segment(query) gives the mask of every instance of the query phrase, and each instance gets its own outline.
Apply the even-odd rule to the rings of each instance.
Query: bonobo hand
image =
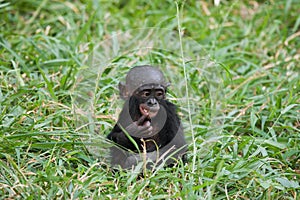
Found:
[[[152,136],[156,134],[153,131],[153,127],[152,127],[150,122],[148,121],[144,122],[145,118],[147,117],[146,115],[142,115],[142,117],[125,128],[125,129],[128,133],[130,135],[134,137],[143,138],[147,138]]]

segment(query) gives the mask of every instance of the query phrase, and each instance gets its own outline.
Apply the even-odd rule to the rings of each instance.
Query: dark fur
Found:
[[[159,155],[167,157],[174,154],[172,157],[176,159],[181,158],[186,163],[186,158],[185,153],[187,148],[179,117],[176,112],[176,106],[167,100],[161,99],[159,101],[160,109],[155,117],[151,119],[151,125],[154,129],[160,126],[163,126],[156,130],[160,130],[157,134],[151,137],[143,139],[146,143],[147,156],[155,163],[157,160],[155,156],[158,151]],[[139,106],[145,100],[133,95],[125,102],[124,107],[120,114],[118,121],[107,138],[117,144],[111,148],[111,164],[114,166],[119,165],[123,168],[130,168],[141,161],[138,151],[143,152],[143,143],[140,138],[132,137],[138,146],[139,150],[137,150],[135,146],[128,137],[122,130],[121,126],[125,129],[129,125],[140,118],[142,114],[140,113]],[[172,165],[175,161],[171,158],[166,161],[167,165]],[[147,167],[151,167],[151,165],[147,165]],[[162,160],[157,163],[162,163]]]
[[[139,111],[139,107],[140,102],[137,97],[133,96],[130,99],[129,104],[126,102],[124,108],[120,114],[118,122],[114,127],[110,134],[109,134],[107,138],[113,141],[123,147],[132,151],[137,152],[137,150],[134,145],[129,139],[123,132],[119,125],[126,127],[131,123],[131,119],[127,115],[129,112],[133,121],[137,121],[141,117],[141,113]],[[164,107],[167,113],[167,118],[166,122],[160,132],[155,136],[148,138],[144,138],[144,140],[155,140],[156,145],[155,146],[154,142],[147,142],[147,152],[150,152],[156,150],[156,146],[161,147],[159,146],[164,146],[170,142],[174,137],[178,131],[180,127],[180,122],[179,118],[176,113],[176,106],[170,102],[166,100],[159,100],[160,106]],[[156,117],[152,119],[152,126],[155,127],[157,122],[158,123],[160,119],[160,113],[162,109],[161,109]],[[142,143],[140,138],[132,137],[138,145],[140,150],[142,150]],[[129,105],[129,109],[126,105]]]

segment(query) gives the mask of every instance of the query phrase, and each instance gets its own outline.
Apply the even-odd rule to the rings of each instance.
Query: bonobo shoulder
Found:
[[[176,105],[173,103],[167,100],[165,100],[165,104],[167,105],[167,108],[175,112],[177,112],[177,105]]]

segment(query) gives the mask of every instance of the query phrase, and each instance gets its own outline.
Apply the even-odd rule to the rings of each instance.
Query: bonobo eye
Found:
[[[150,96],[151,94],[151,92],[147,90],[145,90],[140,93],[141,97],[146,98]]]
[[[161,90],[157,90],[155,94],[156,97],[160,99],[162,99],[164,96],[164,92]]]

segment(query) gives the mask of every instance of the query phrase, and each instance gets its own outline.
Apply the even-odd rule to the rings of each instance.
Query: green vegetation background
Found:
[[[0,199],[300,199],[300,193],[300,77],[300,0],[222,1],[218,7],[211,1],[110,1],[14,0],[8,1],[0,0]],[[92,91],[94,108],[92,119],[96,121],[98,136],[97,141],[108,134],[116,120],[122,104],[118,99],[117,85],[132,64],[142,64],[149,60],[153,65],[170,66],[163,69],[172,82],[169,99],[179,105],[179,113],[183,120],[189,144],[189,163],[152,172],[146,172],[145,177],[138,177],[138,173],[122,171],[115,174],[111,173],[106,156],[96,158],[82,140],[86,133],[78,125],[78,113],[74,105],[74,96],[78,96],[82,91],[78,86],[88,69],[92,68],[100,78],[91,79],[97,86],[84,88]],[[103,51],[112,56],[114,49],[129,43],[138,44],[149,27],[154,27],[175,35],[170,39],[170,34],[161,34],[156,41],[166,41],[165,48],[177,44],[179,54],[181,48],[185,49],[185,55],[179,56],[171,52],[165,52],[160,49],[152,51],[149,57],[137,52],[118,54],[109,58],[109,62],[102,62]],[[193,55],[195,45],[203,48],[205,53],[221,67],[215,71],[221,87],[214,86],[214,75],[203,77],[203,71],[183,61]],[[223,114],[220,136],[203,150],[213,123],[214,111]],[[115,34],[120,32],[124,40],[101,51],[96,48],[98,44],[104,45]],[[196,45],[184,41],[191,37]],[[213,107],[215,102],[221,104],[221,108]],[[96,58],[94,63],[89,61],[92,55]]]

